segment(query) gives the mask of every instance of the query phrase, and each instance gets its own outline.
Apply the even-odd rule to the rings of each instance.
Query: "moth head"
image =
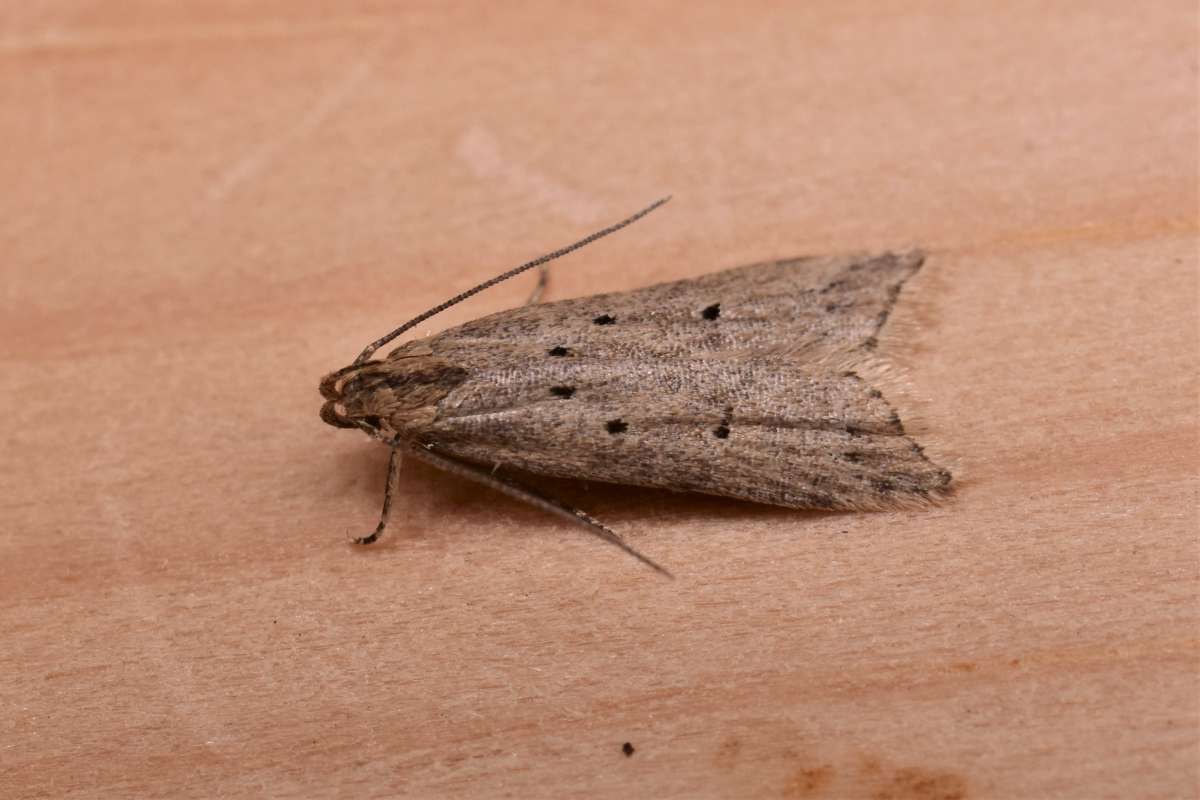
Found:
[[[414,428],[432,421],[437,414],[437,404],[466,377],[466,372],[435,357],[429,349],[414,342],[399,347],[384,360],[371,360],[347,366],[322,378],[319,389],[325,401],[320,410],[321,419],[334,427],[362,429],[372,436],[390,441],[405,436]]]

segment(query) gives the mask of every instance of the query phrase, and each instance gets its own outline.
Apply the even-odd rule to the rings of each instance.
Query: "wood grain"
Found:
[[[1194,3],[1029,3],[579,4],[161,3],[66,0],[0,11],[0,207],[3,454],[0,464],[0,797],[552,797],[1177,798],[1200,794],[1198,549],[1197,15]],[[550,297],[630,288],[771,257],[923,246],[931,257],[906,294],[893,331],[931,450],[958,460],[964,480],[954,500],[931,512],[837,515],[789,512],[714,499],[564,482],[552,488],[606,521],[680,576],[670,583],[555,520],[414,464],[403,473],[396,534],[365,552],[345,541],[374,524],[387,454],[360,436],[321,425],[316,381],[396,323],[493,274],[620,217],[667,191],[676,201],[650,219],[557,265]],[[421,334],[520,302],[530,283],[502,286],[444,314]]]

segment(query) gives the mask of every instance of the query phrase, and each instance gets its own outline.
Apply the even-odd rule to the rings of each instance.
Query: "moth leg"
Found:
[[[546,288],[548,281],[548,264],[543,264],[539,267],[538,274],[538,281],[531,293],[525,302],[525,305],[533,305],[540,302]]]
[[[390,454],[384,498],[380,519],[374,531],[368,536],[355,538],[353,543],[365,545],[375,542],[387,526],[392,498],[401,461],[400,451],[397,447],[393,447]]]
[[[412,455],[440,469],[477,482],[581,526],[591,534],[620,549],[668,578],[674,577],[669,571],[625,542],[620,536],[597,520],[583,512],[546,497],[510,479],[494,475],[484,469],[446,457],[420,445],[413,445],[411,451]]]

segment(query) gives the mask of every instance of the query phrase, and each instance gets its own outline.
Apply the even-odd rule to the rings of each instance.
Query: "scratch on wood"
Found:
[[[267,139],[230,166],[210,185],[207,195],[209,202],[220,202],[237,187],[265,170],[289,144],[316,128],[339,108],[371,73],[372,68],[369,60],[363,59],[355,63],[340,80],[319,97],[296,121],[277,136]]]

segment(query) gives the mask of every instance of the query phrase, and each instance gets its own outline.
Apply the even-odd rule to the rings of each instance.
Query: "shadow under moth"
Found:
[[[923,264],[921,252],[869,256],[801,257],[756,264],[637,290],[545,303],[530,302],[397,347],[382,359],[371,358],[378,349],[430,317],[495,284],[535,267],[543,269],[535,298],[545,283],[545,264],[628,225],[666,202],[666,197],[630,217],[569,246],[505,272],[425,312],[368,346],[353,363],[323,378],[321,418],[332,426],[359,429],[392,448],[383,508],[376,530],[356,543],[373,543],[385,529],[402,454],[411,456],[564,517],[664,574],[670,574],[597,520],[521,484],[500,470],[719,495],[790,508],[864,510],[928,503],[948,492],[952,474],[928,459],[870,376],[878,373],[877,338],[905,283]]]

